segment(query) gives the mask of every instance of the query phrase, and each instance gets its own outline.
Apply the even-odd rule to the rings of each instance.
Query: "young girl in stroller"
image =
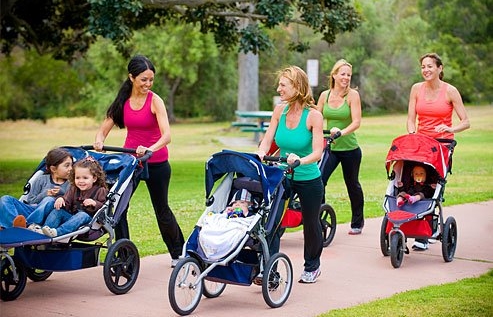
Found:
[[[431,184],[427,181],[427,177],[426,168],[423,164],[418,164],[413,167],[412,172],[412,181],[407,183],[405,187],[402,182],[398,182],[398,186],[399,193],[397,196],[397,207],[402,207],[406,203],[412,204],[422,199],[427,198],[431,198],[436,188],[436,184]]]

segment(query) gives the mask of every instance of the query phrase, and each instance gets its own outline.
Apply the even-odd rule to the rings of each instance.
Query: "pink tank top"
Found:
[[[431,137],[436,138],[454,139],[454,134],[447,132],[435,132],[435,127],[441,124],[444,124],[450,127],[452,124],[453,106],[451,102],[447,100],[447,93],[448,84],[442,81],[442,86],[435,100],[425,100],[425,85],[422,84],[418,93],[416,104],[416,110],[418,121],[418,126],[417,133],[424,134]]]
[[[124,146],[126,148],[136,148],[140,145],[148,147],[154,144],[161,136],[161,134],[156,116],[152,113],[151,108],[153,93],[149,91],[143,107],[138,110],[132,110],[129,99],[125,102],[123,111],[124,123],[127,130],[127,134]],[[150,163],[154,163],[163,162],[168,160],[168,149],[165,145],[163,148],[153,153],[152,157],[147,161]]]

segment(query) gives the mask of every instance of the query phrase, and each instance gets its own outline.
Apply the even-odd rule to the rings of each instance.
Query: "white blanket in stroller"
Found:
[[[202,227],[199,234],[199,243],[207,259],[214,261],[221,259],[233,250],[245,235],[251,222],[256,217],[236,218],[227,218],[227,213],[222,213],[218,214],[214,213],[210,213],[202,218]]]

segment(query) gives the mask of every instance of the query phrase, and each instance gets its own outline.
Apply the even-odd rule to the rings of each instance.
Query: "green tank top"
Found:
[[[312,153],[312,132],[307,127],[306,123],[309,111],[309,108],[304,108],[298,125],[295,129],[289,129],[286,125],[286,113],[290,106],[286,106],[281,115],[274,139],[280,150],[280,156],[287,157],[286,153],[293,153],[301,157],[304,157]],[[313,163],[301,165],[295,168],[293,179],[297,181],[311,180],[320,176],[321,174],[316,162]]]
[[[327,98],[324,104],[323,109],[323,116],[326,120],[327,125],[327,129],[334,127],[336,127],[342,130],[351,124],[352,120],[351,115],[351,111],[349,105],[347,101],[347,95],[344,99],[344,103],[339,107],[335,109],[328,105],[328,100],[330,92],[328,90]],[[354,132],[340,137],[339,137],[331,147],[331,151],[344,151],[353,150],[359,147],[356,136]]]

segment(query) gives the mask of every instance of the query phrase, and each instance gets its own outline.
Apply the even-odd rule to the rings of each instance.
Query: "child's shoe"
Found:
[[[42,234],[44,234],[40,225],[33,223],[31,224],[27,227],[27,228],[32,231]]]
[[[53,228],[47,227],[49,226],[44,226],[42,229],[43,234],[44,234],[50,237],[56,237],[57,235],[57,230]]]
[[[26,228],[26,218],[22,215],[17,215],[13,220],[13,226],[16,227]]]

